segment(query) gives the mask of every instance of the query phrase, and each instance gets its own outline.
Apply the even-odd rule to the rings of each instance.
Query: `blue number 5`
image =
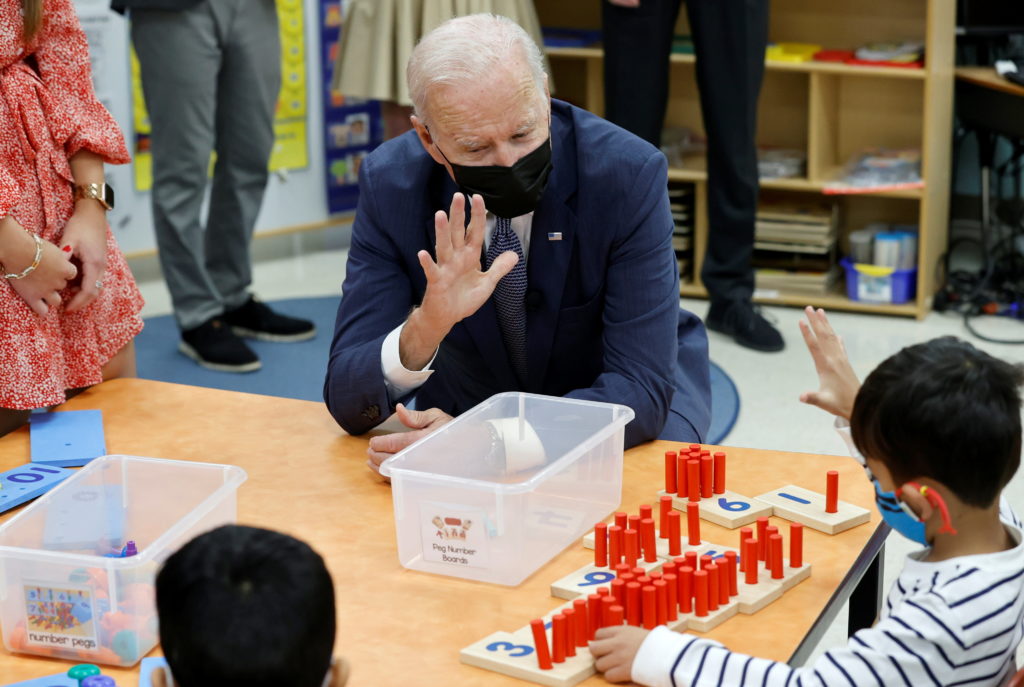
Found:
[[[508,651],[510,657],[519,657],[528,655],[534,652],[534,648],[528,645],[516,645],[506,641],[497,641],[486,646],[487,651],[498,651],[503,650]]]

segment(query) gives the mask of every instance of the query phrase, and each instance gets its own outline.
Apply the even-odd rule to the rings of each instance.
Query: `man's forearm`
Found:
[[[431,361],[441,342],[450,330],[452,326],[430,320],[419,307],[412,311],[402,331],[399,340],[399,354],[402,365],[409,370],[421,370]]]

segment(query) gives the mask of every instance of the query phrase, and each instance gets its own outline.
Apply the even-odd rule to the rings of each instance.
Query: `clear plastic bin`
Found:
[[[635,415],[627,406],[514,392],[495,395],[435,432],[414,443],[384,463],[380,472],[391,479],[400,564],[411,569],[507,585],[517,585],[619,506],[621,499],[624,427]]]
[[[235,466],[124,456],[103,456],[90,463],[0,527],[0,623],[5,647],[10,651],[58,657],[78,662],[130,666],[139,661],[158,641],[154,591],[155,576],[160,564],[189,539],[216,526],[237,521],[236,493],[247,473]],[[130,540],[136,543],[137,556],[115,557]]]

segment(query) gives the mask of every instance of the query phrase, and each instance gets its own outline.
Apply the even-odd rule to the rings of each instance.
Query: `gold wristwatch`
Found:
[[[113,210],[115,201],[113,188],[105,183],[90,183],[92,184],[78,185],[74,186],[74,200],[76,201],[83,198],[97,200],[108,211]]]

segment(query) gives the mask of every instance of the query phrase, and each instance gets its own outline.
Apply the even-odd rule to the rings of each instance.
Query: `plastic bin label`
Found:
[[[90,588],[65,585],[58,587],[28,583],[23,586],[26,612],[26,643],[35,646],[93,651],[98,648],[93,598]]]
[[[423,560],[447,564],[459,567],[469,567],[484,568],[489,566],[489,555],[484,512],[479,510],[471,510],[455,505],[436,502],[422,502],[420,506]]]
[[[892,302],[892,276],[870,276],[863,273],[858,273],[857,290],[858,300],[867,302],[886,303]]]

